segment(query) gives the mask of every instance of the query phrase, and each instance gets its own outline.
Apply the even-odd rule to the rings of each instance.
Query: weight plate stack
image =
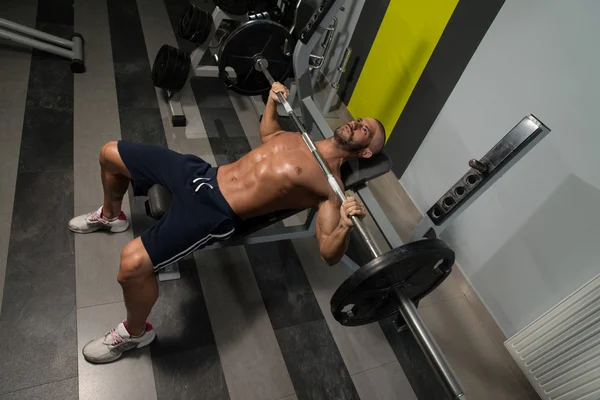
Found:
[[[234,15],[245,15],[249,11],[252,1],[248,0],[214,0],[214,4],[227,13]]]
[[[155,86],[173,92],[178,92],[183,88],[187,81],[191,66],[191,60],[189,54],[169,45],[163,45],[158,52],[153,64],[152,73],[152,79]]]
[[[211,31],[213,22],[210,13],[206,10],[191,4],[190,4],[181,16],[178,28],[178,33],[181,38],[188,40],[198,45],[203,44],[207,39]]]

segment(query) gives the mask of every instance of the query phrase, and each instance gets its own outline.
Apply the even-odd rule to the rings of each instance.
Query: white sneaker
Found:
[[[85,215],[78,216],[70,220],[68,226],[71,231],[78,233],[90,233],[102,229],[106,229],[114,233],[122,232],[128,230],[129,223],[124,213],[121,211],[120,215],[116,219],[110,220],[106,219],[102,214],[102,206],[97,210]]]
[[[83,347],[83,356],[88,362],[95,363],[108,363],[116,360],[121,357],[122,353],[129,350],[146,346],[152,342],[155,338],[155,333],[150,323],[146,321],[146,330],[141,336],[135,337],[131,337],[123,322],[102,337],[91,341]]]

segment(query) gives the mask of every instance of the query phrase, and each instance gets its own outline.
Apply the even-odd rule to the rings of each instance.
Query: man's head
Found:
[[[352,121],[336,129],[334,133],[334,140],[341,148],[362,158],[368,158],[382,150],[385,143],[385,130],[383,125],[379,120],[371,118],[362,118],[355,121]]]

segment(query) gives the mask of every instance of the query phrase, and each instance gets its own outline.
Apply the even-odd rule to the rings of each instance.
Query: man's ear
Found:
[[[359,157],[362,158],[368,158],[372,157],[373,154],[371,150],[367,148],[366,148],[359,153]]]

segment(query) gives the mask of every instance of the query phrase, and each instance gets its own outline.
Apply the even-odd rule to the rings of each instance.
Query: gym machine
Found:
[[[6,39],[13,42],[60,56],[71,60],[71,69],[73,73],[81,73],[85,72],[84,52],[84,41],[82,35],[75,32],[70,40],[66,39],[28,27],[0,18],[0,38]]]
[[[248,5],[244,6],[244,2],[232,2],[217,1],[212,15],[191,3],[179,19],[178,34],[181,38],[191,41],[197,46],[190,55],[169,45],[162,46],[157,55],[152,70],[153,84],[164,91],[164,96],[168,103],[173,127],[187,126],[187,121],[182,104],[182,94],[189,89],[186,85],[191,77],[220,77],[230,89],[246,96],[251,96],[252,104],[260,116],[264,110],[263,95],[267,94],[262,86],[252,87],[247,83],[243,91],[235,83],[237,77],[234,69],[218,67],[224,63],[221,59],[228,56],[220,51],[225,41],[230,39],[229,48],[233,47],[233,31],[243,23],[255,21],[259,22],[270,21],[279,25],[279,21],[287,23],[290,36],[286,37],[286,59],[290,57],[296,40],[292,39],[311,17],[313,9],[306,1],[284,1],[281,9],[273,0],[266,6],[248,12]],[[308,61],[310,70],[313,74],[313,82],[318,75],[316,71],[322,68],[328,56],[338,20],[334,18],[332,24],[326,28],[320,48],[319,54],[310,54]],[[287,70],[278,75],[283,82],[294,73],[290,64],[286,61]],[[259,25],[264,28],[263,36],[268,34],[268,22]],[[200,64],[208,52],[209,65]],[[292,103],[296,87],[292,84],[290,96]]]

